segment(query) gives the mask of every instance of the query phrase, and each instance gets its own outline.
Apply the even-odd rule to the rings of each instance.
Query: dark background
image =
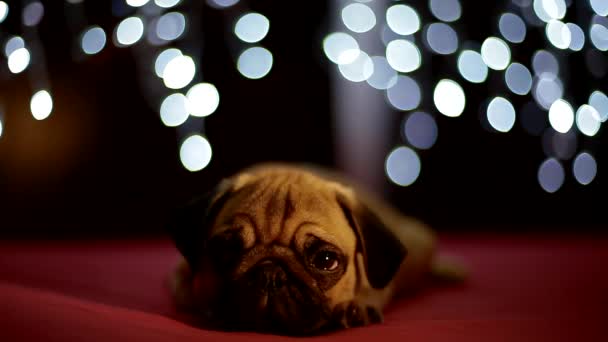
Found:
[[[329,4],[323,1],[251,1],[221,11],[205,5],[180,4],[179,9],[200,15],[200,21],[191,27],[185,42],[175,44],[199,57],[203,79],[216,85],[222,98],[218,110],[204,120],[204,133],[213,146],[213,158],[208,167],[195,174],[184,169],[179,160],[180,131],[163,125],[157,113],[158,101],[144,92],[134,49],[113,46],[110,35],[121,18],[135,10],[99,1],[85,1],[86,20],[104,27],[109,39],[102,53],[85,58],[75,58],[78,43],[73,29],[79,25],[65,2],[45,1],[45,15],[38,29],[44,48],[48,76],[54,100],[53,114],[43,122],[34,120],[28,110],[33,81],[40,75],[8,73],[5,59],[0,59],[0,102],[4,109],[4,132],[0,139],[0,236],[58,237],[92,235],[159,234],[171,207],[209,188],[222,177],[261,160],[300,161],[336,167],[330,74],[337,71],[324,57],[320,42],[330,29]],[[499,72],[491,72],[488,82],[478,85],[469,84],[458,75],[455,56],[430,56],[425,62],[431,71],[431,83],[447,76],[460,82],[467,95],[467,108],[458,120],[436,115],[440,136],[432,149],[420,152],[423,173],[413,185],[403,188],[387,183],[385,196],[407,213],[421,217],[440,230],[471,229],[499,231],[588,231],[606,228],[606,158],[600,146],[607,141],[602,129],[593,139],[579,135],[579,149],[591,150],[598,163],[598,176],[588,187],[576,183],[571,172],[571,160],[564,161],[567,181],[556,194],[547,194],[538,184],[536,171],[545,158],[540,137],[527,134],[518,119],[511,132],[500,135],[483,128],[478,115],[486,97],[509,94]],[[234,66],[239,46],[231,30],[235,18],[249,8],[269,17],[272,29],[262,43],[275,55],[271,72],[259,81],[242,78]],[[515,8],[507,1],[463,1],[463,16],[455,25],[461,39],[481,42],[490,35],[498,35],[497,17],[506,10]],[[585,66],[584,53],[564,53],[561,68],[567,93],[574,104],[583,104],[592,89],[606,90],[606,81],[592,76]],[[528,66],[534,50],[548,47],[540,29],[530,27],[525,41],[511,58]],[[2,45],[9,34],[21,34],[19,16],[10,16],[0,25]],[[394,129],[386,134],[393,137],[394,145],[404,144],[399,132],[404,113],[394,111]],[[590,20],[588,9],[575,10],[576,0],[569,10],[567,21]],[[414,3],[425,23],[434,21],[425,2]],[[513,99],[516,110],[532,99],[530,95]],[[427,86],[423,104],[428,112],[434,109]],[[185,128],[202,128],[203,119],[189,120]],[[13,1],[8,3],[16,10],[20,6]],[[368,165],[383,170],[384,165]]]

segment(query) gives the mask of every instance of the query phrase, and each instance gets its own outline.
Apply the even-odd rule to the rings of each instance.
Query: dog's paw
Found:
[[[334,322],[341,328],[348,328],[364,326],[372,324],[381,323],[383,320],[383,316],[381,311],[375,307],[352,301],[340,304],[334,309]]]

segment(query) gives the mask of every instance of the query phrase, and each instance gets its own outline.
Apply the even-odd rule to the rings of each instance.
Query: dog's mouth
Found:
[[[323,293],[314,287],[306,284],[290,273],[287,267],[275,262],[261,262],[236,280],[228,281],[223,288],[213,309],[214,314],[219,322],[228,329],[264,331],[292,335],[302,335],[315,334],[330,322],[331,310],[327,305],[327,301]]]

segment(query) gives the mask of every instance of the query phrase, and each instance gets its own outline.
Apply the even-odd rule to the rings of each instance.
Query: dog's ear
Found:
[[[204,246],[204,242],[215,219],[219,213],[232,191],[232,182],[229,180],[223,180],[211,190],[204,194],[173,210],[169,217],[167,229],[177,248],[189,264],[192,269],[197,268]]]
[[[384,222],[381,217],[366,205],[353,198],[347,198],[339,194],[337,198],[347,220],[357,236],[357,251],[363,254],[364,259],[365,269],[369,283],[373,288],[380,289],[385,288],[392,280],[399,269],[407,254],[407,249]]]

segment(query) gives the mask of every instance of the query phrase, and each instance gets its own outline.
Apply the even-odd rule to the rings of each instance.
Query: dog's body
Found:
[[[309,334],[328,328],[359,326],[381,321],[383,309],[392,298],[410,288],[419,287],[436,268],[434,234],[422,223],[402,215],[378,199],[344,182],[343,178],[325,171],[279,164],[265,164],[248,169],[224,181],[209,195],[193,202],[176,214],[170,228],[177,246],[184,257],[173,277],[174,294],[179,307],[209,314],[211,318],[229,327],[256,330],[265,330],[293,334]]]

